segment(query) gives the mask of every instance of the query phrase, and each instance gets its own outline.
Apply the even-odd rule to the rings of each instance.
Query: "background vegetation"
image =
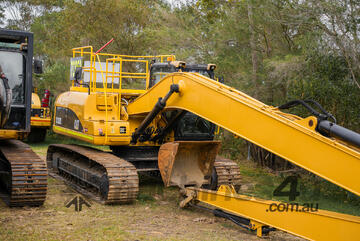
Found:
[[[360,0],[270,0],[190,0],[186,1],[146,0],[106,0],[39,0],[19,1],[0,1],[0,20],[6,28],[30,30],[35,33],[35,55],[43,59],[46,65],[44,77],[36,79],[38,88],[49,88],[56,94],[68,88],[68,71],[71,48],[79,46],[92,45],[97,49],[113,37],[116,41],[108,47],[107,51],[125,54],[176,54],[177,58],[189,62],[216,63],[218,67],[218,74],[223,76],[227,84],[243,90],[268,104],[279,105],[289,100],[309,98],[318,101],[329,111],[336,116],[340,124],[359,132],[360,128],[360,61],[359,54]],[[299,109],[295,112],[301,115],[303,110]]]
[[[277,106],[293,99],[312,99],[320,103],[337,118],[339,124],[360,133],[360,39],[360,0],[189,0],[185,1],[147,0],[39,0],[19,1],[0,1],[0,25],[7,28],[29,30],[35,33],[35,55],[45,61],[45,73],[34,81],[38,89],[49,88],[55,95],[69,88],[69,58],[73,47],[92,45],[96,50],[112,38],[116,40],[107,48],[107,52],[135,55],[175,54],[179,60],[201,63],[217,63],[217,76],[223,76],[227,84],[239,89],[268,104]],[[244,141],[223,133],[224,151],[234,158],[239,157],[239,149],[244,148]],[[318,181],[321,190],[325,185],[333,195],[348,196],[346,192],[337,187],[329,186],[322,181]],[[309,115],[303,108],[295,108],[292,113],[305,116]],[[349,200],[354,198],[350,195]]]

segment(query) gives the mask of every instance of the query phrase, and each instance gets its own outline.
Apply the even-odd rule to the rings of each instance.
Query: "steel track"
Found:
[[[2,191],[0,195],[7,205],[11,207],[32,206],[42,206],[46,198],[47,188],[47,177],[48,175],[45,161],[42,160],[38,155],[34,153],[28,145],[18,140],[6,140],[0,142],[1,159],[0,172],[0,176]]]
[[[238,190],[240,186],[240,181],[241,177],[240,174],[240,170],[238,164],[232,160],[221,157],[217,157],[214,164],[217,176],[217,183],[216,187],[212,187],[217,190],[220,186],[221,185],[232,185],[234,186],[236,190]]]
[[[136,169],[132,164],[112,154],[92,148],[83,146],[75,145],[55,144],[49,146],[47,156],[47,162],[49,170],[52,176],[64,180],[79,192],[88,197],[96,201],[106,204],[121,204],[133,202],[137,197],[139,189],[139,181]]]

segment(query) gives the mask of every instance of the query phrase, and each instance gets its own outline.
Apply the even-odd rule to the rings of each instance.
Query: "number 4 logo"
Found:
[[[301,194],[297,191],[298,177],[296,176],[289,176],[274,190],[273,195],[276,196],[287,196],[289,197],[289,201],[293,201],[297,198],[296,197],[300,195]],[[290,190],[288,191],[283,191],[283,190],[289,183],[290,185]]]

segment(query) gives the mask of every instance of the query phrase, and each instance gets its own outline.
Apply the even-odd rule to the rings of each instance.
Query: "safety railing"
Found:
[[[106,60],[106,67],[105,86],[109,89],[108,84],[109,84],[108,80],[111,80],[110,84],[112,93],[116,90],[121,94],[122,93],[126,94],[133,93],[139,94],[144,92],[149,84],[149,62],[146,60],[129,59],[117,58],[111,58]],[[137,80],[141,79],[145,81],[145,89],[125,88],[123,86],[123,79]],[[145,65],[144,72],[130,72],[124,71],[123,63],[142,63]],[[115,67],[117,66],[117,62],[119,67],[119,71],[115,71]],[[119,87],[114,89],[115,84]],[[109,69],[111,66],[111,70]],[[131,87],[131,82],[130,85]]]
[[[146,90],[149,86],[150,74],[150,62],[156,60],[161,63],[175,61],[176,59],[174,55],[141,56],[124,55],[103,53],[95,53],[92,46],[86,46],[72,49],[74,63],[73,70],[73,74],[75,74],[76,67],[81,67],[83,72],[83,78],[80,80],[72,80],[72,90],[93,93],[99,92],[104,94],[105,128],[104,135],[105,133],[104,144],[107,143],[108,135],[108,115],[109,109],[107,101],[107,97],[109,93],[118,94],[117,102],[118,110],[118,118],[120,118],[122,96],[127,95],[139,95],[146,92]],[[124,64],[131,64],[135,65],[140,64],[145,64],[143,68],[135,68],[135,71],[124,68]],[[134,80],[141,80],[146,85],[140,89],[133,85]],[[127,82],[130,86],[130,88],[124,88],[123,84],[125,79],[132,80]],[[142,72],[136,70],[141,69]]]
[[[73,48],[73,58],[81,57],[84,63],[76,67],[82,67],[84,74],[84,78],[77,83],[76,81],[72,81],[72,87],[79,91],[89,88],[90,92],[104,92],[104,91],[116,93],[129,94],[141,94],[145,92],[149,85],[149,79],[150,63],[152,60],[156,60],[162,63],[166,62],[175,61],[176,57],[173,55],[138,56],[101,53],[95,53],[92,46],[87,46],[83,47]],[[112,78],[112,84],[114,81],[114,77],[115,73],[120,80],[127,78],[132,80],[137,79],[145,79],[145,86],[142,88],[122,88],[120,82],[118,88],[114,88],[114,83],[110,87],[104,84],[107,80],[108,77]],[[143,72],[134,72],[124,71],[123,64],[126,63],[145,63],[146,66]],[[115,70],[116,66],[115,61],[120,65],[121,70]],[[84,65],[86,61],[87,65]],[[109,63],[113,63],[110,66]],[[104,90],[105,87],[108,90]]]

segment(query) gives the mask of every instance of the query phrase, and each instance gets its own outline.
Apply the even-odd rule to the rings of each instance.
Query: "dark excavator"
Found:
[[[12,206],[38,206],[43,204],[45,200],[47,191],[47,172],[46,163],[37,154],[33,152],[29,146],[21,141],[27,136],[30,131],[31,103],[32,81],[33,43],[33,34],[28,32],[4,30],[0,30],[0,136],[0,195],[7,205]]]

